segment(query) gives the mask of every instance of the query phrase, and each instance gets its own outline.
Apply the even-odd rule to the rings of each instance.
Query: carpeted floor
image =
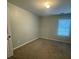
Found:
[[[51,40],[39,39],[37,40],[36,40],[20,48],[15,50],[14,52],[14,56],[13,56],[7,59],[71,59],[71,45],[69,44],[58,42]]]

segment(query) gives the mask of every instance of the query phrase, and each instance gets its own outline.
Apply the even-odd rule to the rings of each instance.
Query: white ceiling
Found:
[[[7,1],[18,6],[26,10],[28,10],[34,13],[35,14],[40,15],[38,16],[51,15],[63,13],[71,13],[71,0],[9,0]],[[51,6],[48,10],[44,5],[44,3],[47,1],[51,2],[50,6]]]

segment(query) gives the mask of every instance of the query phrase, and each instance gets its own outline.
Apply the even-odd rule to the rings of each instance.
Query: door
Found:
[[[13,49],[12,38],[11,34],[10,23],[8,19],[7,24],[7,57],[13,56]]]
[[[13,56],[13,50],[12,41],[10,37],[10,35],[8,35],[7,44],[7,57]]]

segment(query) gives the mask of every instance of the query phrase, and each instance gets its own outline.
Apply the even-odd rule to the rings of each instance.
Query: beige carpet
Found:
[[[20,48],[15,50],[14,52],[14,56],[13,56],[7,59],[71,59],[71,45],[69,44],[58,42],[50,40],[41,39],[37,39],[39,40],[36,40]]]

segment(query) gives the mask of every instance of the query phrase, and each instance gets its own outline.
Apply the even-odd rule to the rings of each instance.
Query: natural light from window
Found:
[[[57,32],[58,36],[69,36],[70,32],[70,23],[71,23],[70,19],[60,19],[58,22],[58,34]]]

